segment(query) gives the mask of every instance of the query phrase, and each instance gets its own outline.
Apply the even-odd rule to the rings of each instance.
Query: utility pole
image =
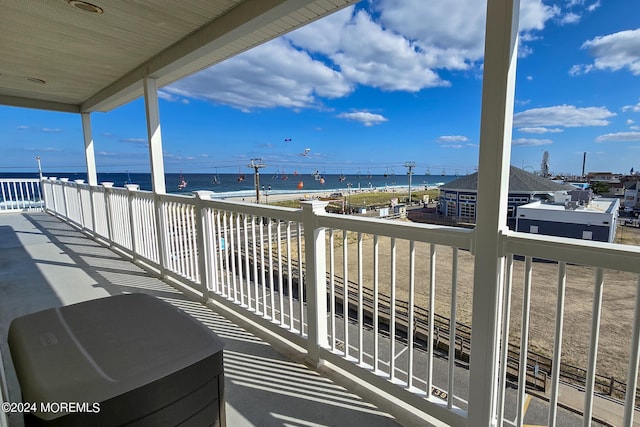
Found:
[[[409,183],[408,192],[408,204],[411,205],[411,190],[412,180],[413,170],[416,166],[415,162],[411,161],[409,162],[405,162],[404,166],[408,169],[407,173],[408,177],[408,185]]]
[[[256,193],[256,203],[260,203],[260,196],[259,173],[259,169],[264,168],[266,165],[262,163],[262,159],[260,158],[250,159],[250,163],[246,166],[254,169],[254,182]]]

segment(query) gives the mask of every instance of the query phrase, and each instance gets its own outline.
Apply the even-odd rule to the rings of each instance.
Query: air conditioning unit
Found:
[[[172,305],[146,294],[125,294],[49,309],[14,319],[9,327],[8,342],[24,402],[37,405],[24,417],[25,425],[123,425],[133,423],[141,425],[177,425],[181,424],[225,426],[224,406],[223,341],[204,325]]]

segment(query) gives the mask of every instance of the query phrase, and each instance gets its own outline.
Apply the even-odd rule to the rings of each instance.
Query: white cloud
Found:
[[[465,142],[470,140],[465,136],[457,135],[444,135],[446,136],[441,136],[437,138],[438,143],[439,142]]]
[[[63,149],[56,147],[25,147],[27,148],[22,148],[23,150],[31,152],[61,152],[64,150]]]
[[[634,122],[635,121],[631,119],[627,119],[626,124],[628,125],[632,125]]]
[[[416,92],[427,88],[448,86],[452,84],[439,74],[445,70],[482,70],[485,7],[479,7],[477,0],[432,0],[428,4],[421,0],[380,0],[372,4],[371,14],[363,8],[349,7],[275,40],[164,88],[160,96],[169,101],[192,98],[203,99],[248,111],[255,108],[283,107],[288,108],[322,108],[321,98],[337,98],[349,95],[359,84],[387,91]],[[546,22],[559,14],[559,8],[545,5],[541,0],[522,0],[520,26],[522,34],[521,52],[530,52],[530,48],[522,44],[538,38],[536,33],[543,29]]]
[[[518,113],[514,115],[514,127],[540,127],[551,126],[572,127],[595,126],[605,126],[610,123],[607,119],[616,115],[616,114],[609,111],[604,107],[590,107],[580,108],[570,105],[561,105],[557,106],[531,109]]]
[[[640,142],[640,132],[619,132],[617,133],[611,133],[599,136],[596,138],[596,142]]]
[[[634,75],[640,75],[640,29],[634,30],[626,30],[604,36],[599,36],[583,43],[582,48],[587,50],[595,59],[593,64],[584,64],[574,65],[570,71],[570,75],[575,75],[589,73],[595,69],[617,71],[624,68],[629,70]]]
[[[570,12],[561,17],[560,22],[562,24],[574,24],[580,21],[581,17],[581,16],[575,13]]]
[[[63,129],[59,128],[42,128],[41,131],[47,133],[59,133],[64,131]]]
[[[582,19],[582,15],[585,11],[590,13],[597,9],[600,5],[599,0],[593,3],[589,4],[584,0],[569,0],[564,7],[562,13],[558,13],[557,19],[560,25],[573,24],[578,23]]]
[[[592,4],[587,6],[587,10],[590,12],[592,12],[598,8],[599,8],[601,4],[599,0]]]
[[[288,39],[296,46],[303,47],[307,50],[329,56],[340,50],[343,42],[344,33],[343,31],[346,26],[350,24],[354,10],[354,6],[350,6],[313,23],[296,30],[285,36]]]
[[[142,144],[146,145],[147,143],[147,139],[145,138],[123,138],[119,140],[120,142],[131,143]]]
[[[515,146],[533,146],[548,145],[553,143],[553,141],[548,139],[533,139],[523,138],[519,138],[517,139],[513,139],[512,141],[512,145]]]
[[[314,59],[307,53],[294,49],[286,39],[280,38],[203,71],[164,88],[168,93],[192,98],[209,100],[242,109],[281,107],[300,108],[319,107],[316,96],[331,98],[344,96],[352,91],[352,84],[345,80],[341,74],[319,61]]]
[[[381,115],[368,112],[364,111],[359,112],[341,113],[337,117],[346,119],[360,122],[366,126],[371,126],[375,124],[380,124],[389,120]]]
[[[445,144],[440,146],[440,147],[447,148],[459,149],[464,147],[464,145],[460,144]]]
[[[370,16],[365,11],[359,11],[354,18],[353,23],[344,28],[345,35],[340,50],[330,56],[333,61],[339,68],[346,79],[352,82],[385,90],[397,90],[415,92],[428,87],[449,86],[449,82],[443,80],[431,68],[437,66],[437,60],[421,50],[417,44],[408,40],[400,35],[384,29],[378,24],[372,21]],[[451,63],[452,68],[457,66]]]
[[[454,69],[467,69],[471,63],[481,60],[483,56],[484,36],[486,15],[484,6],[479,7],[477,0],[434,0],[427,2],[423,0],[381,0],[374,6],[380,15],[380,22],[386,28],[399,34],[403,34],[408,40],[415,40],[418,47],[433,59],[434,67]],[[532,32],[542,30],[546,22],[559,13],[558,8],[545,5],[541,0],[523,0],[520,5],[520,30],[524,41],[533,39]]]
[[[593,68],[593,65],[587,64],[576,64],[571,67],[568,73],[572,76],[576,76],[589,73]]]
[[[173,94],[169,93],[164,90],[158,90],[157,93],[158,94],[158,98],[162,99],[166,101],[173,102],[178,100],[178,97],[174,96]]]
[[[29,129],[29,127],[25,125],[19,125],[18,127],[17,125],[17,130],[24,130]]]
[[[518,129],[519,132],[526,133],[542,134],[547,133],[558,133],[563,132],[563,130],[558,128],[535,127],[534,127],[523,127]]]
[[[622,111],[625,112],[631,111],[632,112],[640,112],[640,103],[635,104],[637,105],[629,105],[622,107]]]

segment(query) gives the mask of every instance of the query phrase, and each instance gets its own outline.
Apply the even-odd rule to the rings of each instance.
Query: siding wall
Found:
[[[591,232],[591,240],[598,241],[608,242],[609,238],[610,230],[609,226],[598,226],[583,224],[577,224],[551,221],[547,221],[536,219],[518,218],[517,222],[516,231],[530,233],[532,226],[537,228],[537,234],[550,235],[552,236],[584,239],[584,232]]]

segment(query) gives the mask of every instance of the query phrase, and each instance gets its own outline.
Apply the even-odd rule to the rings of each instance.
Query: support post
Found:
[[[213,193],[212,191],[201,190],[196,192],[195,198],[196,240],[198,258],[198,271],[200,286],[200,290],[203,295],[203,301],[206,305],[209,297],[208,293],[210,288],[210,280],[208,272],[213,270],[209,266],[209,262],[215,262],[215,254],[209,254],[205,240],[210,237],[209,231],[208,220],[205,210],[205,205],[204,200],[210,200]]]
[[[481,119],[478,185],[478,203],[473,252],[475,253],[469,399],[468,417],[477,425],[494,426],[496,422],[499,342],[501,301],[500,295],[504,263],[504,256],[501,246],[502,234],[506,229],[509,172],[518,36],[519,0],[488,0],[486,27]]]
[[[98,185],[97,174],[93,136],[92,137],[91,118],[90,113],[84,111],[81,116],[85,149],[85,157],[87,172],[87,182],[89,186],[91,215],[92,219],[92,231],[95,236],[96,230],[96,219],[93,187]]]
[[[164,170],[161,130],[159,114],[159,108],[157,90],[157,81],[146,76],[143,80],[147,126],[151,170],[152,188],[153,192],[159,194],[166,194],[166,189]]]
[[[97,173],[95,157],[94,143],[92,134],[90,113],[84,112],[81,115],[82,124],[84,140],[87,177],[87,181],[89,185],[97,185]]]
[[[317,226],[317,216],[325,214],[325,208],[329,203],[324,201],[313,200],[300,202],[303,212],[303,217],[305,248],[305,281],[308,315],[307,319],[308,325],[308,361],[314,366],[320,366],[320,349],[328,346],[327,331],[327,305],[325,229]]]

